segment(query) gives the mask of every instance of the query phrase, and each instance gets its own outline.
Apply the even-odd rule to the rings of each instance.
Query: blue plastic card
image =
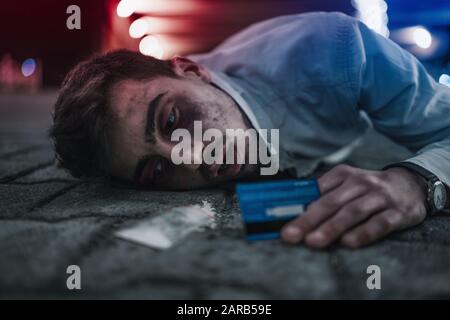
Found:
[[[299,180],[287,180],[258,183],[241,183],[237,185],[236,189],[248,240],[252,241],[278,238],[280,235],[280,231],[284,224],[306,211],[307,206],[312,202],[320,197],[320,191],[316,179],[303,179]]]

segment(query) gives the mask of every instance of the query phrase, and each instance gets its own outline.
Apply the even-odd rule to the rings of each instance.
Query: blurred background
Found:
[[[202,0],[16,0],[11,2],[3,2],[0,7],[0,92],[27,92],[58,86],[71,66],[95,53],[121,48],[137,50],[144,54],[166,59],[178,55],[208,51],[232,34],[257,21],[280,15],[312,11],[339,11],[358,17],[371,28],[401,45],[422,60],[432,75],[441,82],[450,85],[450,0],[426,0],[419,1],[401,0]],[[74,11],[66,12],[70,5],[77,5],[80,10],[81,29],[69,30],[65,23]]]

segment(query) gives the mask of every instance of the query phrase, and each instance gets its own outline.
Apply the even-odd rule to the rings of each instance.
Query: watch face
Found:
[[[434,205],[437,210],[441,210],[445,208],[446,200],[446,190],[445,186],[441,181],[437,182],[433,185],[433,201]]]

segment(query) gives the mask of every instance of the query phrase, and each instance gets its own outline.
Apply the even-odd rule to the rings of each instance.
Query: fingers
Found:
[[[367,245],[385,236],[394,231],[401,229],[405,227],[402,213],[392,209],[388,209],[378,214],[375,215],[366,222],[355,228],[344,235],[341,239],[341,243],[351,248],[356,248]]]
[[[389,176],[384,172],[380,172],[354,168],[345,165],[341,165],[334,168],[321,177],[318,181],[322,196],[308,207],[306,213],[287,224],[281,231],[281,236],[284,241],[291,243],[298,243],[303,240],[311,247],[322,248],[339,239],[345,245],[354,248],[366,245],[385,236],[394,231],[418,224],[425,218],[426,212],[424,208],[422,190],[405,187],[414,182],[400,172],[392,171]]]
[[[378,212],[386,207],[386,201],[384,197],[373,195],[365,195],[356,199],[343,207],[332,217],[319,226],[318,228],[306,236],[305,240],[308,245],[315,248],[323,248],[329,245],[333,242],[341,237],[346,231],[365,220],[376,212]]]
[[[347,203],[365,193],[365,189],[355,184],[345,182],[337,188],[326,194],[314,202],[310,204],[306,212],[306,213],[287,224],[282,230],[281,235],[283,240],[289,243],[298,243],[303,240],[304,236],[308,233],[313,230]]]
[[[318,181],[319,187],[321,194],[329,193],[328,192],[337,187],[344,182],[347,177],[347,171],[350,170],[348,166],[343,165],[339,165],[330,170],[320,177],[319,176]]]

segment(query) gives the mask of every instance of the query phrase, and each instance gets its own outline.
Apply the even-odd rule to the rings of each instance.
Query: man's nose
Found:
[[[186,148],[188,149],[183,151],[186,152],[186,159],[190,159],[191,160],[187,163],[183,163],[182,166],[188,170],[190,171],[194,171],[198,170],[201,165],[202,165],[203,159],[202,155],[204,146],[203,142],[199,141],[194,141],[192,144],[191,148]]]
[[[203,151],[204,145],[202,141],[194,141],[190,148],[183,148],[183,153],[182,155],[185,160],[182,164],[177,165],[185,168],[190,171],[197,171],[202,164],[203,160]],[[172,156],[172,150],[176,144],[165,144],[160,146],[161,156],[167,159],[173,163]]]

